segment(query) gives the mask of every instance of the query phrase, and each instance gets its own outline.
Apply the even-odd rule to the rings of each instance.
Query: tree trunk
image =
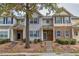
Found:
[[[29,17],[27,12],[29,11],[29,3],[26,3],[26,10],[27,8],[26,17],[26,37],[25,44],[25,48],[30,48],[29,37]]]

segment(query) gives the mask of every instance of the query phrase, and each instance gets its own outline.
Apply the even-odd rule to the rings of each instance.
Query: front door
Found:
[[[23,37],[23,31],[21,30],[17,30],[17,40],[21,40]]]
[[[43,33],[43,39],[49,41],[53,41],[53,30],[44,30]]]
[[[48,31],[48,40],[51,41],[53,40],[53,31]]]

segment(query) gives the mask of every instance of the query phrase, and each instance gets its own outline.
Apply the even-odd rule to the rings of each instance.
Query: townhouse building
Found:
[[[79,41],[79,17],[77,17],[73,15],[68,11],[64,8],[63,7],[63,11],[59,13],[56,13],[51,16],[44,16],[37,11],[34,13],[33,12],[33,16],[32,14],[33,18],[29,20],[29,37],[32,42],[34,39],[39,39],[43,41],[47,40],[54,41],[57,39],[77,39],[75,40]],[[26,20],[26,18],[24,17],[17,17],[17,19],[10,16],[4,17],[5,16],[1,16],[0,19],[0,38],[3,39],[10,39],[12,41],[17,41],[21,39],[25,39],[26,37],[26,31],[27,29],[25,28],[26,24],[25,26]],[[17,25],[17,20],[20,20],[18,23]]]

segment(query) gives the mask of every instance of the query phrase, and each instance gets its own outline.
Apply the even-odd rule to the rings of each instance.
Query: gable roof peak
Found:
[[[58,9],[53,16],[75,16],[72,14],[63,7],[62,7],[58,8]]]

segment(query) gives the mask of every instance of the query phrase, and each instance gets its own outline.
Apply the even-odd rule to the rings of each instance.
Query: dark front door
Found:
[[[17,30],[17,40],[21,40],[23,37],[23,31],[21,30]]]
[[[53,41],[53,31],[49,30],[51,31],[48,31],[48,39],[49,41]]]
[[[43,33],[43,39],[49,41],[53,41],[53,30],[44,30]]]

